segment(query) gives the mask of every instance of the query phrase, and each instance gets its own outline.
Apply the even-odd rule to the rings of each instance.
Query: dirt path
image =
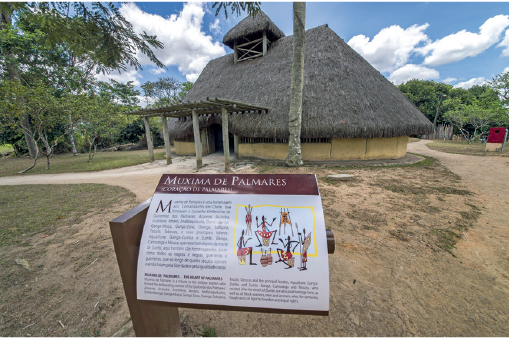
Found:
[[[498,286],[504,288],[509,299],[509,188],[509,158],[499,157],[473,156],[440,152],[429,149],[426,144],[432,142],[428,140],[422,140],[418,142],[408,144],[408,152],[431,156],[440,160],[440,162],[450,170],[457,174],[481,197],[486,208],[486,212],[480,217],[476,226],[468,231],[468,241],[462,241],[457,245],[458,255],[461,259],[476,268],[486,272],[496,280]]]
[[[99,183],[122,186],[136,194],[138,202],[142,202],[152,196],[162,174],[167,173],[185,173],[196,172],[196,158],[185,156],[174,158],[172,165],[166,165],[166,160],[160,160],[149,163],[133,166],[103,171],[93,172],[54,174],[32,175],[20,175],[16,176],[0,177],[0,185],[41,184],[63,184],[86,183]],[[200,169],[201,173],[224,171],[223,156],[221,153],[216,153],[203,158],[204,167]],[[246,167],[241,167],[237,170],[242,170]]]

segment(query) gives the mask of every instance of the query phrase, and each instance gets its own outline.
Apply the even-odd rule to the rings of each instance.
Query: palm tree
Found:
[[[293,53],[292,66],[291,89],[289,119],[289,148],[286,163],[289,166],[299,166],[303,165],[300,140],[301,134],[302,106],[303,83],[304,73],[305,30],[305,22],[306,2],[293,2]]]

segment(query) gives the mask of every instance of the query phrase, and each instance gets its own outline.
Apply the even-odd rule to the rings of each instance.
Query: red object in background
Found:
[[[505,136],[507,128],[503,127],[493,127],[495,128],[490,128],[489,134],[487,142],[490,143],[503,143],[504,141]]]

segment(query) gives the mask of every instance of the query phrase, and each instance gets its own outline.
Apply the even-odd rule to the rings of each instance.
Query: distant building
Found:
[[[301,145],[303,160],[332,160],[397,158],[405,156],[409,135],[432,133],[432,125],[413,103],[382,75],[332,31],[327,25],[305,31],[305,68],[303,98]],[[183,102],[198,101],[216,97],[268,108],[268,112],[233,113],[229,115],[229,131],[236,155],[241,158],[285,159],[288,152],[288,121],[292,58],[292,36],[286,37],[265,14],[261,13],[254,18],[247,17],[225,35],[222,43],[234,49],[234,53],[209,61]],[[203,156],[222,148],[221,115],[200,115],[200,131]],[[169,125],[170,135],[175,141],[176,152],[180,154],[195,154],[192,119],[188,117],[170,119]]]

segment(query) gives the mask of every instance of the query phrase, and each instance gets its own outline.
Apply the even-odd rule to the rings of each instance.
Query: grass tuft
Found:
[[[128,199],[135,202],[135,195],[124,188],[102,184],[75,184],[71,185],[36,185],[0,186],[0,226],[0,246],[16,243],[31,246],[29,237],[37,233],[43,232],[47,235],[51,234],[60,226],[78,223],[87,213],[98,212],[122,200]]]

